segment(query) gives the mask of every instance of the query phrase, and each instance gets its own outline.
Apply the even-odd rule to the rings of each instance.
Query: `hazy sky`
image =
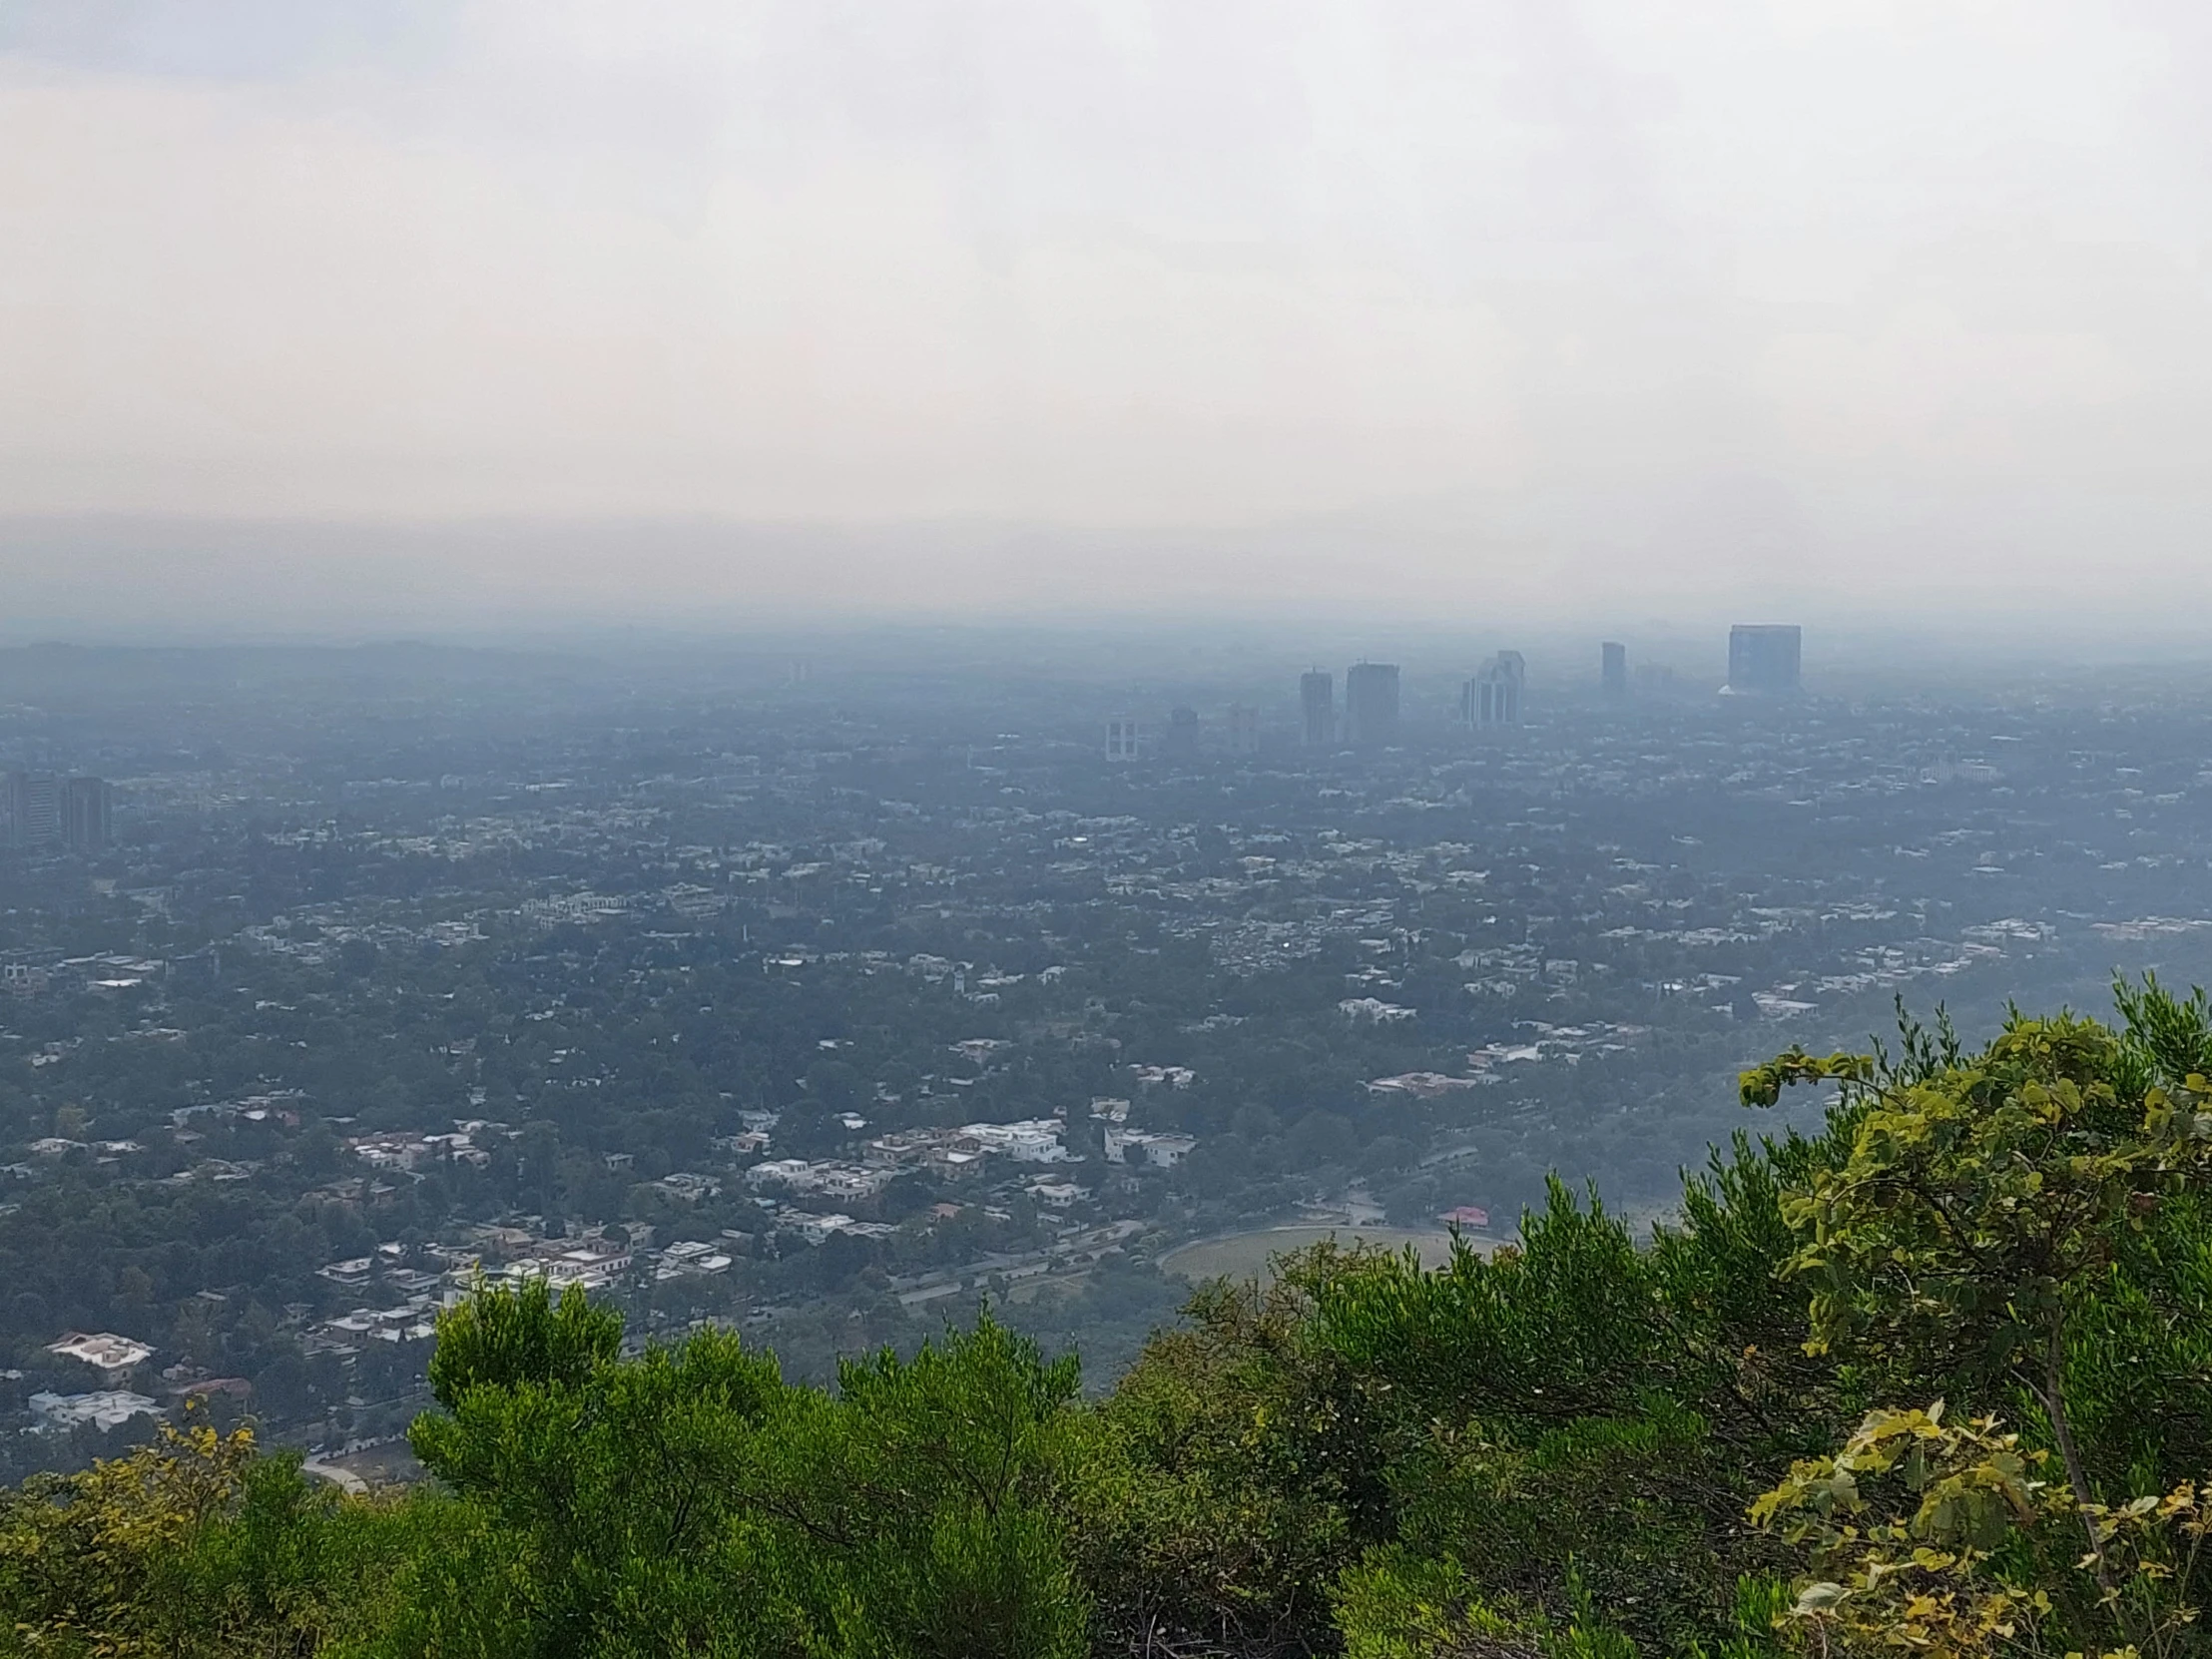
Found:
[[[0,569],[36,607],[69,606],[62,567],[133,577],[174,604],[281,564],[323,604],[366,576],[523,604],[1045,603],[1099,593],[1126,610],[1179,598],[1638,609],[1811,604],[1888,580],[1929,605],[2025,596],[2052,609],[2172,612],[2212,598],[2212,9],[2198,0],[638,0],[0,1]]]

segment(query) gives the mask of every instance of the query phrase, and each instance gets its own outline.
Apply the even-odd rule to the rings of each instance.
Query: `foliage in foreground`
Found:
[[[833,1391],[788,1384],[771,1359],[718,1332],[625,1358],[619,1318],[572,1295],[487,1289],[444,1318],[415,1447],[437,1482],[396,1498],[343,1499],[303,1480],[295,1461],[200,1426],[76,1476],[43,1477],[0,1499],[0,1608],[13,1650],[42,1655],[721,1656],[803,1659],[1203,1653],[1408,1659],[1522,1655],[2192,1654],[2212,1649],[2197,1611],[2212,1469],[2212,1017],[2149,982],[2120,989],[2116,1023],[2018,1016],[1982,1051],[1906,1021],[1897,1054],[1780,1057],[1743,1078],[1748,1106],[1805,1083],[1838,1091],[1819,1136],[1735,1142],[1685,1185],[1680,1223],[1641,1247],[1598,1203],[1555,1186],[1514,1247],[1424,1272],[1412,1257],[1319,1248],[1290,1261],[1275,1284],[1209,1287],[1103,1403],[1079,1404],[1074,1371],[985,1318],[919,1353],[846,1365]]]

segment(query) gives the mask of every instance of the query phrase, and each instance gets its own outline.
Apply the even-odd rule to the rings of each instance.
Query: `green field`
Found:
[[[1358,1242],[1399,1251],[1409,1244],[1417,1247],[1424,1265],[1435,1268],[1448,1260],[1450,1240],[1446,1233],[1382,1227],[1292,1226],[1254,1230],[1195,1242],[1173,1250],[1161,1259],[1162,1270],[1195,1283],[1217,1278],[1255,1279],[1267,1270],[1273,1257],[1334,1238],[1346,1246]],[[1490,1242],[1470,1239],[1475,1248],[1486,1251]]]

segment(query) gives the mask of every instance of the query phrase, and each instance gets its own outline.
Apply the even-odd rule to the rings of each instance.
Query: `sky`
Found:
[[[1946,615],[2172,629],[2212,594],[2212,7],[2157,0],[0,0],[0,574],[16,616],[83,626],[566,614],[697,620],[767,613],[1484,611],[1533,617]]]

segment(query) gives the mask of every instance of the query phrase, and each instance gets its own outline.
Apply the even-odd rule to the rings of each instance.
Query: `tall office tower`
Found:
[[[1116,717],[1107,722],[1105,756],[1110,763],[1134,762],[1139,756],[1139,723],[1132,717]]]
[[[1788,696],[1800,692],[1802,629],[1796,625],[1738,625],[1731,629],[1728,682],[1724,692],[1733,695]]]
[[[1227,711],[1228,744],[1231,753],[1239,755],[1257,755],[1260,750],[1260,722],[1258,709],[1244,704],[1232,704]]]
[[[1347,741],[1356,748],[1381,748],[1395,742],[1398,735],[1399,671],[1396,665],[1362,662],[1347,670],[1345,724]]]
[[[1501,651],[1461,688],[1461,719],[1476,729],[1516,726],[1522,722],[1525,679],[1525,659],[1516,651]]]
[[[60,804],[61,835],[64,843],[73,850],[88,852],[103,850],[110,844],[112,830],[111,788],[105,781],[94,777],[75,777],[63,783]]]
[[[1163,747],[1166,754],[1172,758],[1186,760],[1197,759],[1200,747],[1200,721],[1196,711],[1186,706],[1179,706],[1171,710]]]
[[[1301,677],[1301,700],[1304,740],[1308,748],[1329,748],[1335,744],[1336,728],[1333,676],[1326,671],[1313,670]]]
[[[1603,694],[1607,701],[1625,701],[1628,695],[1629,686],[1626,650],[1623,644],[1615,642],[1604,642],[1601,646],[1602,669],[1601,673]]]
[[[52,774],[12,770],[7,776],[8,841],[15,847],[37,847],[59,843],[62,831],[61,803],[61,781]]]

